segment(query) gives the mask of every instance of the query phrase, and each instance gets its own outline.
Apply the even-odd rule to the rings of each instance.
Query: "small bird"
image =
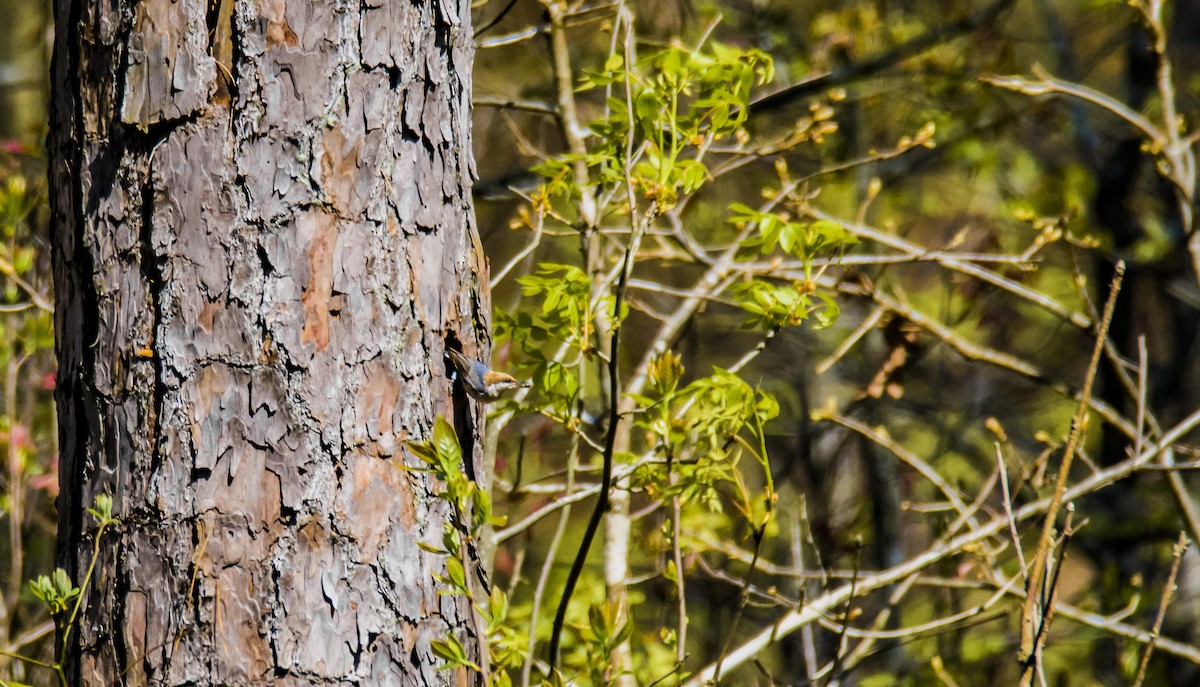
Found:
[[[485,403],[497,400],[502,393],[510,389],[531,387],[531,383],[520,381],[507,374],[491,370],[486,364],[467,357],[459,351],[448,349],[444,352],[454,366],[465,389],[472,398]]]

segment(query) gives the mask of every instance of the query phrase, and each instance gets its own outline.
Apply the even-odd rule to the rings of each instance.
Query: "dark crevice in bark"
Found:
[[[279,519],[282,524],[288,527],[294,526],[297,522],[298,513],[296,509],[281,501],[280,506],[280,512]]]
[[[393,591],[396,586],[395,582],[388,573],[385,568],[377,563],[371,563],[370,567],[375,576],[377,582],[377,586],[380,591],[380,598],[389,611],[394,615],[409,621],[413,620],[405,615],[398,606],[394,597]]]
[[[279,351],[283,352],[280,359],[288,378],[287,382],[290,387],[292,378],[302,375],[306,372],[306,368],[292,361],[287,353],[285,348],[280,347]]]
[[[448,22],[443,20],[441,16],[444,12],[439,11],[435,16],[434,27],[434,45],[437,52],[447,55],[452,54],[452,35],[456,28]],[[447,60],[448,67],[447,72],[453,76],[453,60]],[[434,0],[440,4],[446,0],[444,0]]]
[[[401,112],[401,116],[398,118],[401,129],[401,141],[405,143],[420,143],[423,138],[420,133],[412,128],[405,122],[405,118],[403,112]]]
[[[267,641],[271,654],[271,667],[274,678],[282,678],[288,676],[288,670],[281,666],[278,643],[280,623],[273,613],[269,613],[264,620],[266,627]],[[286,622],[286,608],[281,597],[281,584],[282,572],[280,568],[279,552],[277,551],[270,562],[271,591],[274,601],[273,608],[279,611]]]
[[[153,162],[148,160],[146,170],[146,175],[141,188],[140,227],[140,266],[150,300],[151,314],[151,336],[156,345],[162,320],[161,294],[163,287],[162,269],[153,246],[153,217],[155,198]],[[159,470],[163,459],[159,444],[159,426],[165,394],[161,356],[161,351],[148,341],[146,345],[154,351],[150,361],[153,367],[152,405],[149,432],[150,450],[150,476]],[[149,154],[153,155],[153,145]]]
[[[113,94],[113,107],[108,114],[113,118],[107,130],[110,134],[122,124],[124,100],[128,76],[130,53],[129,46],[134,28],[134,11],[131,6],[125,11],[121,12],[121,24],[118,37],[113,44],[119,52],[116,57],[118,67],[112,73],[114,77]],[[101,84],[105,83],[104,79],[99,79],[94,83]]]
[[[238,56],[237,33],[234,29],[235,0],[208,0],[206,4],[205,20],[207,32],[207,54],[212,57],[217,67],[216,83],[217,87],[211,97],[222,103],[226,96],[229,103],[233,103],[237,96],[236,69],[236,60]],[[220,28],[224,19],[229,26],[228,47],[228,55],[224,54],[223,46],[218,43]],[[227,66],[223,63],[223,56],[231,63]]]
[[[83,100],[79,81],[65,82],[55,78],[54,104],[68,103],[72,110],[72,132],[59,137],[52,133],[57,166],[70,165],[66,170],[52,168],[56,174],[66,178],[68,212],[62,212],[63,201],[57,198],[60,185],[51,183],[57,221],[68,221],[72,226],[55,228],[55,235],[72,235],[70,255],[59,254],[59,273],[68,284],[57,285],[59,307],[66,303],[70,309],[56,320],[66,326],[56,331],[60,367],[56,387],[56,401],[64,407],[72,407],[74,426],[61,426],[61,444],[65,450],[61,458],[59,513],[59,562],[74,580],[80,580],[80,559],[77,552],[87,550],[82,544],[82,526],[85,509],[82,493],[86,463],[98,413],[88,410],[93,397],[94,344],[98,335],[98,318],[84,315],[100,312],[93,279],[94,263],[86,246],[83,180],[85,128]],[[55,19],[60,31],[64,31],[68,66],[60,75],[82,75],[81,40],[82,3],[61,0],[55,3]],[[80,684],[81,668],[78,651],[59,632],[57,640],[65,649],[65,673],[70,684]],[[73,346],[62,341],[74,337]],[[65,7],[68,16],[64,19],[60,11]],[[55,50],[55,60],[60,59],[61,51]],[[61,251],[62,241],[56,241],[57,250]]]
[[[205,17],[208,42],[207,40],[208,55],[213,56],[216,38],[216,33],[223,3],[219,0],[208,0],[206,4],[206,10]]]
[[[364,23],[364,18],[369,10],[371,9],[368,5],[366,0],[359,0],[357,12],[357,23],[355,37],[356,37],[355,46],[357,52],[359,67],[365,71],[369,70],[363,59],[362,55],[364,43],[363,27]]]
[[[350,96],[349,98],[350,88],[350,77],[348,69],[349,65],[342,65],[341,70],[342,81],[341,98],[343,109],[342,117],[349,117],[351,111]]]
[[[230,15],[229,19],[231,54],[228,79],[229,77],[230,107],[232,112],[236,112],[240,93],[240,68],[245,60],[243,41],[243,34],[238,23],[239,18],[236,9],[236,2],[228,2]],[[231,125],[234,118],[231,112]]]
[[[254,249],[258,254],[258,266],[262,271],[264,279],[268,279],[270,276],[275,274],[275,265],[271,263],[271,257],[266,250],[267,247],[257,241],[254,244]]]
[[[129,566],[125,565],[125,553],[127,537],[117,537],[117,545],[112,562],[115,571],[114,578],[113,614],[111,626],[114,651],[118,676],[124,676],[128,673],[130,652],[126,642],[124,630],[126,626],[126,603],[131,587]]]

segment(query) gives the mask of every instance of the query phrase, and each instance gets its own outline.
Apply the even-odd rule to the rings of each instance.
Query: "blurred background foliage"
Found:
[[[853,256],[879,253],[878,246],[849,246],[838,269],[840,319],[823,332],[807,325],[782,329],[740,375],[778,400],[778,416],[764,427],[778,501],[749,585],[749,531],[731,515],[688,511],[688,654],[698,667],[823,587],[896,564],[926,547],[952,518],[937,515],[935,490],[896,463],[884,446],[890,441],[923,458],[964,494],[978,494],[997,470],[993,442],[1003,442],[1018,504],[1046,493],[1039,467],[1064,443],[1074,405],[1061,389],[1077,389],[1084,375],[1096,316],[1118,257],[1129,264],[1111,335],[1116,353],[1136,363],[1139,337],[1146,337],[1148,408],[1165,428],[1200,406],[1199,293],[1173,200],[1140,137],[1109,113],[1073,100],[1029,97],[988,84],[982,77],[1030,73],[1033,66],[1111,95],[1145,114],[1160,112],[1153,51],[1139,15],[1119,0],[638,0],[639,50],[711,40],[768,54],[775,64],[772,82],[755,90],[744,127],[757,141],[786,140],[790,131],[806,131],[803,144],[748,155],[679,214],[691,234],[706,245],[731,238],[728,208],[735,201],[752,205],[785,174],[806,179],[820,209],[848,221],[860,220],[927,250],[987,255],[1021,254],[1037,243],[1036,270],[1002,262],[989,268],[1062,305],[1067,317],[928,259],[859,265]],[[0,679],[42,685],[51,678],[5,655],[48,656],[54,628],[24,583],[54,567],[56,469],[45,175],[41,150],[45,133],[50,16],[45,0],[0,0],[0,283],[0,521]],[[495,274],[530,243],[528,195],[543,181],[533,169],[567,150],[555,90],[546,6],[536,0],[489,0],[474,7],[477,38],[475,130],[477,223]],[[1125,480],[1078,505],[1086,519],[1063,566],[1061,598],[1083,609],[1149,629],[1171,564],[1171,544],[1189,524],[1160,472]],[[1010,604],[937,634],[885,639],[837,680],[857,685],[1014,684],[1018,610]],[[635,675],[647,685],[673,670],[674,587],[662,514],[649,510],[636,520],[630,565]],[[538,483],[563,473],[568,435],[540,414],[513,418],[499,439],[495,508],[514,522],[555,498]],[[1128,685],[1136,673],[1143,645],[1086,624],[1058,619],[1045,660],[1054,685]],[[686,326],[678,344],[686,383],[741,358],[763,335],[742,328],[746,312],[716,298]],[[969,608],[992,594],[965,558],[928,570],[933,581],[905,597],[886,627],[911,626]],[[827,625],[790,636],[727,679],[730,684],[805,684],[808,661],[835,656],[842,636]],[[511,593],[509,617],[524,624],[555,519],[548,518],[504,541],[495,551],[496,581]],[[1200,1],[1168,4],[1169,55],[1173,61],[1178,110],[1193,124],[1200,95]],[[613,2],[564,4],[575,84],[586,70],[601,72],[612,45]],[[495,306],[513,316],[538,309],[514,278],[535,273],[537,264],[576,262],[580,242],[569,226],[549,231],[492,292]],[[1163,633],[1185,644],[1200,645],[1200,562],[1189,552]],[[639,359],[671,298],[633,291],[627,337],[631,360]],[[1124,460],[1130,442],[1097,419],[1081,455],[1081,474]],[[1145,684],[1200,685],[1195,664],[1160,650],[1151,662]],[[1102,365],[1096,396],[1130,419],[1138,413],[1113,364]],[[604,589],[598,561],[586,569],[578,598],[599,603]],[[881,156],[932,122],[937,145]],[[549,576],[552,600],[579,535],[568,534]],[[603,91],[579,92],[582,122],[602,116]],[[887,592],[856,600],[851,616],[875,617],[887,604]],[[520,364],[512,346],[501,342],[497,363]],[[586,378],[579,393],[585,405],[599,392]],[[685,286],[699,269],[683,266],[675,279]],[[581,530],[587,508],[579,508],[568,532]],[[1195,478],[1184,473],[1187,492],[1196,496]],[[853,426],[878,429],[874,441]],[[1013,360],[1036,372],[1015,373]],[[1179,448],[1181,463],[1198,458]]]
[[[3,457],[0,484],[0,680],[49,685],[53,674],[6,656],[15,653],[42,659],[51,657],[54,626],[27,584],[32,577],[54,570],[56,521],[54,503],[58,490],[56,449],[57,433],[53,397],[56,371],[53,352],[53,320],[47,235],[46,187],[43,148],[47,111],[50,10],[48,3],[19,0],[0,0],[0,165],[0,453]]]
[[[1144,20],[1126,2],[1099,0],[895,1],[645,0],[635,3],[640,51],[699,44],[703,37],[768,54],[774,59],[774,80],[754,93],[744,129],[756,141],[772,141],[824,121],[821,133],[778,151],[745,156],[731,173],[714,172],[703,195],[690,199],[678,218],[703,246],[730,240],[729,205],[756,205],[780,183],[781,165],[792,179],[806,179],[815,207],[844,221],[866,223],[925,251],[1035,256],[1030,265],[995,263],[984,266],[1057,304],[1051,309],[931,259],[860,265],[853,258],[880,254],[880,244],[865,241],[847,249],[839,268],[841,318],[829,331],[806,325],[782,329],[740,375],[779,399],[780,415],[767,426],[768,451],[780,500],[761,557],[780,565],[772,575],[758,568],[744,588],[752,546],[747,529],[726,516],[692,513],[683,530],[712,536],[688,545],[689,669],[718,657],[737,618],[742,620],[734,645],[779,617],[780,609],[829,587],[824,576],[885,569],[923,550],[953,518],[929,513],[937,492],[892,458],[889,443],[918,455],[964,494],[976,495],[996,476],[996,441],[1002,442],[1017,505],[1048,494],[1076,404],[1066,393],[1079,390],[1116,260],[1129,264],[1109,335],[1122,364],[1102,363],[1095,397],[1131,421],[1138,411],[1119,375],[1136,373],[1139,337],[1146,337],[1148,408],[1166,428],[1200,405],[1196,341],[1200,296],[1173,194],[1139,135],[1112,113],[1081,101],[1013,93],[987,79],[1044,69],[1059,79],[1101,91],[1151,118],[1162,113],[1155,56]],[[476,10],[476,27],[502,17],[477,38],[475,132],[477,217],[494,273],[528,274],[541,262],[579,262],[578,226],[543,232],[533,252],[528,196],[544,181],[530,170],[569,148],[557,102],[547,2],[492,0]],[[1128,622],[1149,629],[1171,564],[1172,542],[1188,525],[1188,509],[1156,473],[1126,480],[1078,504],[1088,523],[1072,538],[1061,579],[1063,600],[1106,616],[1134,607]],[[1020,608],[927,636],[882,641],[842,679],[848,685],[1015,684]],[[630,596],[637,680],[645,685],[671,670],[674,608],[669,539],[647,493],[635,490]],[[497,509],[519,518],[553,500],[537,480],[560,480],[569,449],[549,420],[515,417],[499,444]],[[1045,660],[1052,685],[1131,684],[1143,645],[1059,618]],[[734,363],[763,336],[742,328],[746,312],[718,297],[691,320],[677,343],[689,380]],[[1171,2],[1165,15],[1177,108],[1193,132],[1200,86],[1200,2]],[[955,559],[928,571],[944,581],[908,594],[886,627],[910,626],[972,607],[991,592],[955,589],[980,578],[970,561]],[[805,684],[804,661],[837,654],[838,633],[828,623],[812,637],[791,636],[727,679],[732,684]],[[564,4],[573,71],[600,71],[613,46],[613,3]],[[533,591],[555,523],[550,517],[498,549],[496,569],[513,591],[513,609]],[[1188,553],[1164,631],[1187,643],[1200,642],[1200,562]],[[636,365],[676,298],[633,290],[624,364]],[[1126,436],[1094,416],[1078,475],[1117,464],[1133,450]],[[1189,661],[1157,654],[1144,684],[1198,684],[1200,675]],[[507,313],[536,310],[537,302],[509,276],[494,285],[494,305]],[[635,269],[686,289],[701,270],[664,261]],[[933,123],[937,144],[889,157],[881,153]],[[581,89],[577,95],[582,123],[604,115],[604,93]],[[599,556],[581,593],[603,600]],[[879,593],[862,601],[863,625],[889,604]],[[583,381],[583,403],[597,402],[602,384]],[[496,359],[519,365],[523,355],[502,343]],[[1195,478],[1183,474],[1187,497],[1197,496]],[[571,561],[560,553],[557,576]]]

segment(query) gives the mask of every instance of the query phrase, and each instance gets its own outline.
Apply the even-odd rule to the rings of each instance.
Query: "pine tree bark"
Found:
[[[453,395],[441,354],[448,341],[486,357],[490,302],[468,194],[474,172],[469,133],[472,44],[467,0],[304,3],[272,0],[57,0],[50,144],[61,454],[60,560],[75,581],[82,581],[92,557],[94,521],[85,511],[100,493],[113,494],[121,525],[103,539],[80,619],[67,642],[72,685],[465,684],[478,678],[440,670],[429,643],[452,632],[473,648],[471,612],[459,598],[436,595],[444,560],[417,547],[440,541],[447,512],[429,475],[404,470],[404,441],[426,437],[437,415],[458,416],[477,470],[479,411]]]

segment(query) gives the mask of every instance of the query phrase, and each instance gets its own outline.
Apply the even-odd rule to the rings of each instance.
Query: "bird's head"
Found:
[[[527,388],[531,386],[531,382],[522,382],[505,373],[493,371],[489,371],[484,374],[484,381],[489,391],[489,395],[497,395],[508,390],[518,388]]]

